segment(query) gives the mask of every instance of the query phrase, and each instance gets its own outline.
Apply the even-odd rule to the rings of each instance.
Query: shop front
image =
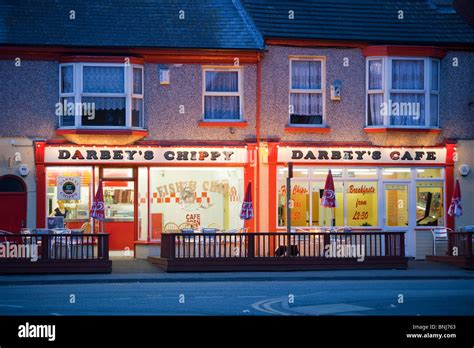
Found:
[[[222,230],[238,230],[244,227],[244,222],[240,220],[239,213],[247,183],[253,180],[254,166],[248,162],[249,146],[243,144],[239,146],[214,146],[210,147],[141,145],[135,146],[80,146],[68,144],[36,143],[36,165],[38,180],[37,213],[37,227],[44,227],[49,216],[63,216],[67,228],[83,230],[90,233],[105,232],[110,234],[109,249],[119,255],[142,257],[159,254],[162,233],[177,231],[186,227],[198,229],[207,227]],[[105,214],[104,222],[94,221],[90,216],[90,209],[100,181],[103,187]],[[253,226],[246,225],[251,231]]]
[[[288,175],[287,163],[292,162],[294,166],[291,190],[290,212],[291,226],[301,231],[329,227],[334,225],[339,228],[364,231],[390,231],[405,232],[406,240],[406,256],[422,259],[432,250],[431,231],[433,227],[452,226],[452,221],[447,214],[448,201],[453,185],[453,167],[452,156],[454,149],[453,144],[437,147],[414,148],[410,147],[370,147],[302,146],[275,144],[273,148],[273,161],[270,159],[270,187],[275,187],[270,194],[270,225],[277,230],[284,230],[288,219],[286,199],[286,179]],[[329,168],[334,179],[337,206],[334,210],[320,206],[320,202]]]

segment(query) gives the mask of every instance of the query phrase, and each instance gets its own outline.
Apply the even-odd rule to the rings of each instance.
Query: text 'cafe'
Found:
[[[187,227],[201,228],[208,227],[223,230],[239,230],[245,226],[239,216],[246,185],[254,179],[255,163],[249,162],[252,145],[200,147],[134,146],[83,146],[36,143],[37,197],[37,226],[44,226],[47,217],[58,213],[57,207],[65,207],[65,222],[68,228],[80,228],[88,224],[93,232],[101,230],[110,234],[110,250],[135,251],[136,256],[143,257],[156,252],[163,232],[171,232]],[[100,180],[102,181],[105,207],[105,219],[103,225],[93,224],[89,212]]]
[[[455,148],[454,144],[436,147],[321,147],[297,146],[278,143],[269,145],[269,174],[270,230],[285,230],[287,219],[286,189],[287,165],[291,161],[294,165],[290,202],[291,226],[299,230],[331,226],[334,217],[336,226],[360,230],[406,231],[406,250],[407,256],[415,257],[423,254],[422,246],[428,243],[433,226],[453,226],[452,218],[447,215],[448,199],[452,195]],[[321,207],[320,202],[329,168],[334,179],[337,206],[333,212],[330,208]]]

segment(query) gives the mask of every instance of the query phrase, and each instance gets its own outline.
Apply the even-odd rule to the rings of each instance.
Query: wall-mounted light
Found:
[[[470,170],[470,166],[466,164],[462,164],[459,168],[458,170],[461,175],[463,176],[467,176],[469,174]]]

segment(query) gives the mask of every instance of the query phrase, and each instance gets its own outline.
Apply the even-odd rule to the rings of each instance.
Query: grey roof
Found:
[[[439,5],[440,0],[289,0],[241,0],[252,17],[255,23],[265,38],[288,38],[359,41],[374,43],[389,43],[452,44],[474,44],[474,31],[451,6]],[[294,19],[289,19],[289,11],[294,11]],[[399,10],[403,11],[403,19],[398,19]]]
[[[262,49],[264,45],[263,39],[239,1],[231,0],[0,0],[0,45],[55,45],[81,47],[136,47],[234,49]],[[70,11],[75,11],[75,19],[70,19]],[[180,11],[184,11],[184,19],[179,19]]]

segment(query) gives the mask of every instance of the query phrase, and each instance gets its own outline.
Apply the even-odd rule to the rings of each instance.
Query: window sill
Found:
[[[401,132],[406,132],[425,133],[429,133],[438,134],[442,132],[442,129],[438,128],[421,128],[399,127],[365,127],[364,130],[367,133],[380,133]]]
[[[90,129],[70,128],[72,129],[64,128],[59,128],[55,130],[57,135],[96,135],[94,134],[101,135],[122,135],[143,136],[148,136],[148,131],[144,129],[106,129],[108,128],[100,129]]]
[[[300,126],[286,125],[285,128],[285,132],[292,133],[328,133],[332,130],[328,127],[324,126],[310,126],[306,127],[304,126]]]
[[[248,126],[248,125],[247,121],[202,121],[202,120],[198,122],[198,126],[201,127],[237,127],[244,128]]]

